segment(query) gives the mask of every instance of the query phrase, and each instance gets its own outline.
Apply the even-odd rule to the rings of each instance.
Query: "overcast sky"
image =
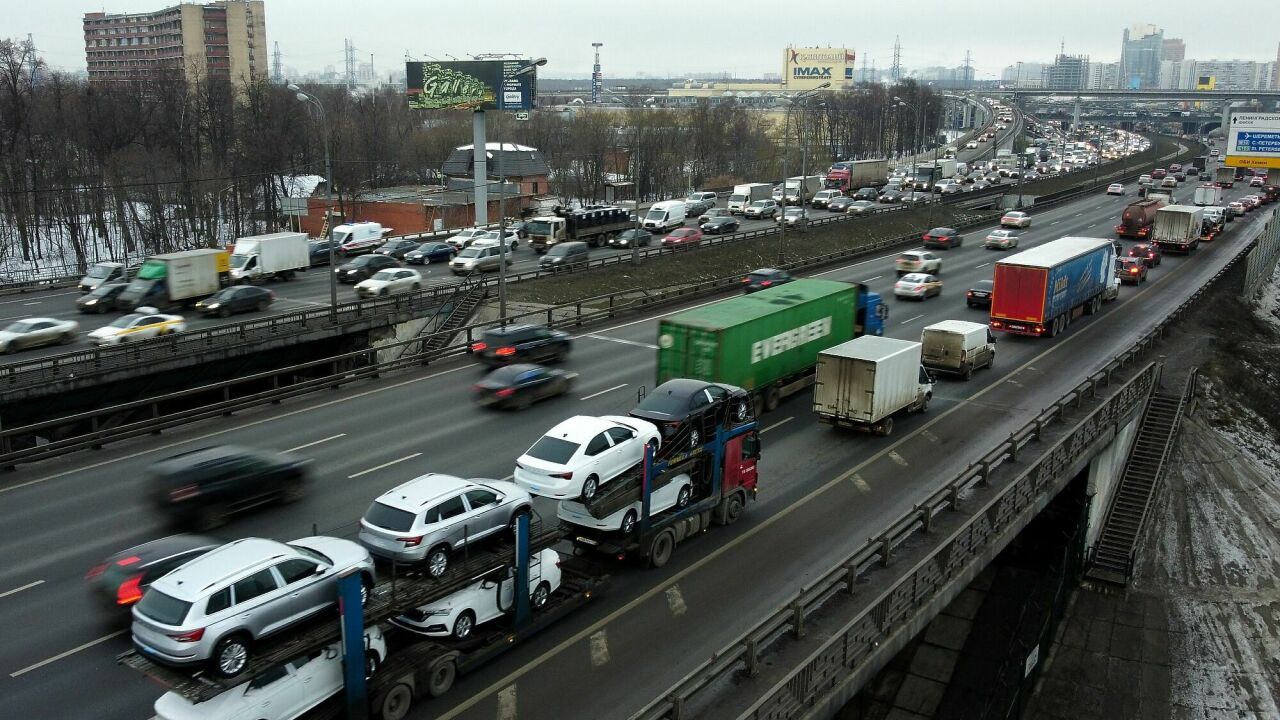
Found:
[[[903,66],[961,65],[968,49],[979,80],[997,77],[1001,68],[1017,61],[1049,61],[1064,41],[1066,52],[1105,62],[1118,60],[1123,27],[1147,21],[1164,28],[1165,36],[1185,39],[1188,58],[1275,61],[1280,37],[1280,1],[1264,0],[1236,4],[1198,0],[1164,0],[1142,3],[1125,0],[981,0],[975,3],[946,0],[864,0],[842,3],[805,3],[752,0],[700,3],[683,0],[648,0],[626,3],[591,0],[542,0],[534,3],[505,0],[361,0],[266,0],[268,43],[279,42],[285,66],[305,72],[343,66],[343,39],[352,39],[361,62],[372,56],[380,76],[404,61],[406,51],[417,60],[509,51],[550,60],[541,73],[550,78],[591,72],[593,42],[601,42],[604,76],[634,77],[637,72],[674,77],[696,72],[727,72],[742,78],[780,72],[785,46],[847,46],[882,69],[891,65],[894,36],[901,35]],[[169,6],[174,0],[0,0],[0,37],[24,38],[29,32],[49,65],[63,69],[84,69],[81,21],[84,12],[144,12]]]

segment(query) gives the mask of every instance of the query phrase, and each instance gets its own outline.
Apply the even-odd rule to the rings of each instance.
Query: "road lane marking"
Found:
[[[33,302],[27,302],[21,304],[24,306],[31,306],[38,305],[42,304],[42,301],[37,301]]]
[[[687,611],[687,606],[678,585],[672,585],[666,589],[666,595],[669,608],[673,616],[679,616],[684,615]]]
[[[938,437],[928,430],[921,431],[921,436],[935,443],[939,441]]]
[[[884,276],[874,276],[876,277],[869,278],[862,281],[860,282],[865,283],[869,283],[876,280],[880,279]]]
[[[584,337],[611,342],[654,350],[658,349],[657,345],[618,338],[614,338],[595,334],[586,334],[577,337]]]
[[[290,411],[282,414],[245,423],[144,450],[139,454],[149,454],[188,444],[198,442],[239,430],[287,418],[367,396],[398,388],[470,368],[478,367],[479,363],[469,363],[464,365],[362,392]],[[104,466],[134,457],[133,455],[96,462],[85,466],[59,472],[48,476],[5,487],[0,487],[0,494]]]
[[[49,658],[11,673],[10,678],[17,678],[29,672],[40,668],[74,654],[83,650],[124,634],[126,630],[122,629],[88,642]]]
[[[1057,224],[1062,221],[1060,220],[1055,220],[1048,223],[1051,225]]]
[[[908,461],[895,451],[888,453],[888,458],[900,466],[904,467],[908,467],[909,465]]]
[[[793,420],[794,416],[788,417],[767,427],[760,431],[760,434],[766,433],[783,425]]]
[[[872,489],[867,482],[857,473],[854,474],[850,480],[857,490],[864,493],[868,492]]]
[[[78,296],[81,293],[75,292],[67,292],[65,293],[60,293],[47,295],[43,297],[60,297],[72,295]],[[25,300],[8,300],[6,301],[0,301],[0,305],[25,303]]]
[[[908,319],[903,320],[900,324],[907,324],[915,320],[921,319],[925,315],[921,314]]]
[[[610,659],[607,638],[607,632],[604,628],[590,635],[590,652],[591,662],[593,667],[599,667],[607,663]]]
[[[44,583],[44,580],[38,580],[27,584],[4,592],[0,592],[0,599],[40,585]]]
[[[346,433],[340,433],[335,435],[301,445],[282,451],[284,453],[290,453],[317,445],[326,442],[346,436]]]
[[[974,269],[978,269],[991,265],[991,262],[987,262],[976,266],[974,266]]]
[[[348,479],[353,479],[378,470],[415,458],[423,454],[418,452],[406,456],[350,475],[348,475]]]
[[[612,391],[623,388],[628,386],[628,383],[624,383],[608,388],[586,396],[579,398],[583,401],[589,400]]]
[[[517,705],[516,685],[512,684],[498,693],[498,697],[497,720],[516,720],[518,704]]]

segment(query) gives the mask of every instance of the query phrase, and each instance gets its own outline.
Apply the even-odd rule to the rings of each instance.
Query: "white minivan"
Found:
[[[686,218],[686,203],[682,200],[673,200],[655,203],[647,212],[642,223],[643,228],[651,231],[664,232],[683,226]]]

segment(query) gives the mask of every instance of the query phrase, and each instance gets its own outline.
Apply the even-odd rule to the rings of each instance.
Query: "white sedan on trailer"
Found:
[[[640,500],[603,518],[594,518],[582,503],[565,500],[558,504],[557,517],[565,522],[587,528],[606,531],[616,531],[628,536],[634,532],[639,521],[643,505]],[[650,516],[655,516],[673,508],[682,509],[688,506],[692,497],[692,481],[688,474],[679,474],[653,492],[650,497]]]
[[[514,606],[514,570],[508,567],[508,576],[499,583],[490,579],[481,580],[434,603],[414,609],[391,619],[392,624],[413,632],[434,637],[450,637],[459,640],[467,639],[476,627],[501,617]],[[530,608],[535,610],[543,608],[561,583],[560,559],[556,550],[544,549],[530,558],[528,583]]]
[[[518,458],[513,476],[514,482],[532,494],[560,500],[582,498],[589,500],[595,497],[599,487],[642,462],[646,445],[659,448],[661,434],[657,426],[647,421],[624,416],[574,416],[555,426]]]

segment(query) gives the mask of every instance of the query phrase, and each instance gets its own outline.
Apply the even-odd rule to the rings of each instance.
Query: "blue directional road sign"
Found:
[[[1280,132],[1263,132],[1237,131],[1235,135],[1235,146],[1232,152],[1241,153],[1280,153]]]

